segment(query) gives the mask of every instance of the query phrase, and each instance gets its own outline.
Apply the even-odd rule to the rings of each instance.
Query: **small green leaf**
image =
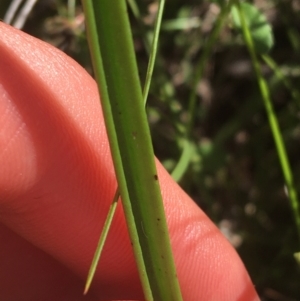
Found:
[[[246,22],[251,33],[252,38],[255,46],[255,50],[260,54],[264,54],[270,51],[273,46],[274,42],[272,29],[271,25],[267,22],[266,17],[256,7],[249,3],[241,3],[241,8],[243,11],[245,16]],[[232,6],[231,11],[233,22],[236,29],[242,32],[241,23],[237,9],[235,6]]]

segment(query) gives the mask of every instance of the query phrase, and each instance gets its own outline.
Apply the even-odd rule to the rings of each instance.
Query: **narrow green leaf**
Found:
[[[104,226],[102,230],[96,250],[89,270],[85,287],[84,294],[88,292],[95,273],[107,236],[109,230],[115,213],[118,200],[120,196],[119,190],[117,187],[114,198],[107,215]],[[146,104],[148,94],[152,76],[154,67],[158,44],[158,40],[161,24],[162,17],[165,1],[163,0],[159,3],[159,7],[156,21],[153,40],[152,45],[152,50],[150,56],[145,83],[143,94],[144,104]]]
[[[117,206],[119,197],[119,192],[120,191],[116,190],[113,200],[112,204],[111,204],[103,227],[95,253],[88,275],[84,291],[85,295],[88,291],[96,271],[97,265],[105,243],[109,230],[111,226],[114,215],[116,211]]]
[[[106,0],[96,1],[82,1],[86,16],[88,40],[91,47],[92,61],[101,96],[101,100],[111,148],[117,178],[128,228],[142,282],[146,300],[182,300],[171,249],[168,232],[154,159],[153,150],[141,90],[125,0],[116,1]]]
[[[162,17],[164,9],[165,4],[165,0],[160,0],[157,15],[155,26],[154,33],[151,50],[148,66],[143,92],[143,101],[145,105],[146,103],[150,87],[151,80],[152,78],[155,61],[157,52],[159,35],[161,26]]]
[[[124,177],[124,173],[122,167],[122,163],[115,126],[113,118],[112,109],[110,105],[110,100],[107,81],[103,62],[102,55],[98,38],[98,33],[95,14],[100,17],[104,12],[101,8],[95,9],[93,3],[90,1],[82,1],[82,4],[86,20],[86,28],[90,51],[95,75],[101,97],[102,108],[107,132],[108,132],[108,136],[117,178],[118,184],[122,183],[123,190],[122,198],[128,201],[129,197],[126,188],[126,181]],[[131,242],[133,246],[136,261],[138,268],[143,289],[146,300],[153,300],[151,289],[143,257],[133,213],[130,207],[130,203],[126,203],[128,210],[125,211],[127,225],[131,238]],[[124,203],[124,208],[126,207]]]
[[[246,45],[250,54],[253,66],[262,98],[272,133],[278,155],[285,182],[292,211],[294,218],[295,223],[298,234],[299,241],[300,243],[300,205],[296,188],[294,182],[293,176],[291,168],[287,154],[286,149],[279,125],[277,117],[271,101],[270,92],[266,81],[263,77],[261,69],[260,64],[257,57],[256,51],[250,30],[246,21],[246,17],[242,4],[239,0],[233,0],[241,23],[241,27]]]

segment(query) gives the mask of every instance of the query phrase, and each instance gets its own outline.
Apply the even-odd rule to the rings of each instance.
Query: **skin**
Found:
[[[82,296],[83,287],[106,213],[116,188],[116,182],[96,86],[92,78],[73,60],[55,48],[0,22],[0,221],[0,299],[8,301],[23,300],[144,300],[121,206],[119,205],[91,290],[86,297]],[[184,300],[249,301],[259,300],[252,283],[243,264],[235,251],[210,220],[181,189],[171,178],[158,161],[158,175],[161,186],[177,271]]]

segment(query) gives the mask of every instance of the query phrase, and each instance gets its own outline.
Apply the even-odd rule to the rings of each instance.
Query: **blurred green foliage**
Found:
[[[271,26],[266,18],[262,12],[256,7],[252,4],[244,2],[241,3],[241,8],[244,13],[246,19],[246,23],[248,28],[251,33],[252,37],[256,50],[257,54],[263,54],[269,52],[273,46],[274,43],[273,38],[272,30]],[[242,26],[236,6],[232,6],[232,10],[231,11],[232,15],[232,19],[235,26],[239,31],[242,31]]]
[[[232,19],[228,17],[206,63],[203,76],[197,87],[197,103],[195,111],[195,120],[189,143],[190,163],[179,183],[220,228],[236,248],[245,263],[262,300],[300,300],[300,270],[292,254],[299,250],[297,235],[285,190],[283,177],[268,122],[252,68],[250,59],[240,36],[234,28]],[[181,155],[184,144],[185,129],[188,118],[188,100],[192,89],[195,67],[201,55],[219,12],[219,1],[173,0],[166,3],[157,61],[154,72],[147,108],[156,155],[171,173]],[[271,25],[274,33],[274,45],[269,54],[276,63],[279,71],[290,84],[288,89],[281,78],[262,61],[263,74],[268,81],[272,99],[286,145],[298,192],[300,191],[300,99],[292,95],[299,95],[300,79],[300,6],[298,0],[250,0]],[[76,18],[68,18],[67,1],[39,0],[31,13],[23,30],[60,48],[74,58],[91,73],[91,68],[85,39],[82,12],[79,1],[76,5]],[[158,3],[151,0],[136,0],[140,15],[138,19],[130,12],[140,76],[143,84],[148,61],[148,50]],[[10,1],[1,1],[0,14],[2,19]]]

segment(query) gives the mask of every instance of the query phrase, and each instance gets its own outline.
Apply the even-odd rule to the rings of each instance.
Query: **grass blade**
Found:
[[[150,87],[151,80],[155,63],[156,56],[157,52],[159,35],[161,27],[162,18],[165,4],[165,0],[160,0],[157,15],[154,32],[150,56],[148,65],[146,77],[144,86],[143,93],[144,104],[146,104],[147,99]]]
[[[82,2],[86,14],[88,39],[91,46],[92,59],[96,77],[99,87],[104,114],[115,168],[126,219],[146,299],[151,300],[182,300],[172,255],[155,164],[149,129],[145,112],[134,52],[128,17],[126,11],[125,1],[113,2],[109,0],[104,1]],[[165,277],[166,273],[170,276]]]
[[[296,228],[298,233],[299,241],[300,243],[300,208],[297,194],[291,169],[286,150],[285,145],[281,133],[279,125],[272,103],[268,86],[265,80],[262,75],[260,64],[257,57],[253,41],[252,40],[251,34],[246,23],[243,9],[241,7],[239,0],[235,0],[234,2],[240,18],[241,22],[244,39],[247,47],[250,54],[255,73],[262,98],[268,118],[270,126],[273,136],[282,170],[284,177],[290,203],[294,217]]]
[[[119,192],[117,189],[112,203],[107,214],[107,217],[104,224],[95,253],[88,275],[84,291],[85,295],[88,291],[95,273],[96,271],[97,265],[107,237],[109,230],[111,226],[114,215],[116,211],[117,206],[119,197]]]
[[[88,291],[96,271],[97,266],[100,258],[103,247],[115,213],[118,200],[120,196],[119,190],[117,187],[114,198],[109,210],[102,230],[96,250],[89,270],[84,291],[85,295]],[[143,93],[144,104],[146,104],[148,94],[154,67],[158,44],[158,39],[161,26],[161,23],[165,2],[166,1],[162,0],[159,5],[153,40],[152,45],[152,50],[150,56],[147,72],[145,84],[144,88]]]

